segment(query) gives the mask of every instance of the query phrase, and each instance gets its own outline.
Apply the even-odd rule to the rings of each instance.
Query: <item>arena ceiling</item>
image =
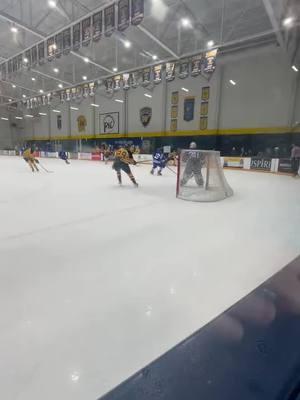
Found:
[[[145,0],[145,18],[139,26],[131,26],[123,32],[116,31],[112,36],[101,40],[68,55],[28,70],[21,69],[12,79],[1,80],[0,85],[0,104],[8,104],[9,100],[21,100],[23,96],[34,96],[42,90],[46,92],[58,89],[58,85],[65,87],[81,83],[85,75],[88,80],[101,79],[114,74],[116,70],[123,72],[136,69],[153,63],[157,60],[168,61],[199,53],[207,48],[207,43],[212,40],[215,46],[227,51],[238,48],[272,42],[277,42],[291,59],[291,63],[299,57],[297,50],[299,46],[299,6],[296,0]],[[2,62],[18,54],[93,12],[112,3],[112,0],[33,0],[0,0],[0,61]],[[293,26],[283,26],[282,22],[291,15],[293,19]]]

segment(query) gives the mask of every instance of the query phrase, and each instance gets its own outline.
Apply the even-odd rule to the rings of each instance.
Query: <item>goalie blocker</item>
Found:
[[[198,150],[191,146],[191,148],[187,150],[182,150],[179,155],[177,177],[177,197],[184,200],[203,202],[210,202],[222,200],[233,195],[233,191],[227,182],[221,165],[220,152],[214,151]]]

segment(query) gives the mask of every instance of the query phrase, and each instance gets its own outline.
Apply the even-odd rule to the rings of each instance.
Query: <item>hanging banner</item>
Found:
[[[153,67],[154,79],[154,83],[157,84],[161,83],[162,79],[162,65],[157,65]]]
[[[123,88],[124,90],[128,90],[130,89],[129,78],[130,80],[130,75],[129,73],[125,73],[125,75],[124,73],[122,78],[123,82]]]
[[[6,80],[6,63],[2,63],[1,66],[1,80]]]
[[[13,70],[13,64],[12,60],[9,60],[7,64],[8,68],[7,67],[8,74],[8,78],[11,79]]]
[[[31,48],[31,62],[32,66],[36,66],[37,64],[37,63],[38,59],[37,61],[38,56],[37,51],[37,47],[35,46]]]
[[[60,58],[62,54],[63,50],[63,32],[59,32],[55,37],[55,54],[56,58]]]
[[[216,48],[215,50],[205,53],[204,66],[204,72],[207,73],[212,73],[215,71],[216,67],[216,58],[218,50]]]
[[[85,116],[84,115],[80,115],[79,117],[78,115],[77,122],[78,128],[78,132],[85,132],[87,124],[87,121]]]
[[[63,30],[63,53],[64,55],[68,55],[70,53],[71,49],[71,28],[70,28]]]
[[[16,74],[18,70],[17,68],[18,64],[18,62],[17,57],[14,57],[12,62],[13,66],[12,68],[13,70],[13,74]]]
[[[42,98],[42,105],[45,106],[46,106],[47,102],[47,99],[45,95],[43,95]]]
[[[81,29],[82,35],[82,44],[83,46],[87,46],[90,44],[91,38],[91,18],[89,17],[82,20],[82,31]]]
[[[25,63],[25,65],[29,70],[31,67],[31,50],[27,50],[25,53],[25,57],[28,61],[29,62]]]
[[[175,63],[166,63],[166,80],[169,81],[173,81],[175,78]]]
[[[106,92],[109,93],[113,93],[113,79],[110,78],[105,81]]]
[[[87,84],[86,83],[83,87],[83,94],[82,94],[84,98],[87,98],[89,94],[89,85]]]
[[[208,127],[208,118],[206,117],[201,117],[200,120],[200,130],[206,130]]]
[[[23,64],[23,58],[22,54],[19,54],[17,57],[18,66],[18,70],[20,70],[22,68]]]
[[[201,105],[200,112],[201,116],[207,116],[208,114],[208,110],[209,102],[205,101],[201,103]]]
[[[139,86],[138,77],[138,73],[136,72],[134,72],[130,74],[130,86],[135,89],[136,88]]]
[[[55,39],[56,38],[52,37],[48,39],[47,40],[47,57],[48,61],[52,61],[55,57],[55,51],[56,47],[55,43]]]
[[[114,4],[104,9],[104,18],[105,36],[107,37],[111,36],[115,29],[115,6]]]
[[[65,96],[66,101],[68,101],[68,103],[71,99],[71,90],[70,89],[66,89]]]
[[[184,79],[188,77],[189,75],[189,62],[188,60],[184,60],[180,62],[179,67],[179,75],[178,73],[179,78]]]
[[[114,84],[115,85],[113,87],[114,91],[119,91],[121,88],[121,77],[122,76],[118,75],[113,78]]]
[[[76,88],[76,99],[79,100],[82,98],[82,93],[83,95],[82,91],[82,87],[80,86]]]
[[[44,64],[45,60],[45,42],[42,42],[38,44],[38,61],[40,65],[43,64]]]
[[[96,83],[93,82],[89,83],[89,95],[90,97],[94,97],[95,95],[95,84]]]
[[[184,121],[189,122],[193,120],[194,120],[194,116],[195,98],[193,97],[188,97],[184,99]]]
[[[200,75],[201,73],[202,56],[201,55],[192,58],[191,69],[191,76],[195,77],[196,76]]]
[[[177,91],[173,92],[172,91],[171,104],[174,105],[178,105],[179,101],[179,92]]]
[[[62,129],[62,117],[61,115],[57,115],[57,129],[60,130]]]
[[[119,31],[123,31],[129,27],[130,14],[129,11],[129,0],[119,0],[118,5],[118,29]]]
[[[71,88],[71,100],[74,101],[76,100],[77,96],[77,91],[76,87],[72,87],[74,88]]]
[[[144,68],[142,72],[142,86],[145,87],[149,85],[151,80],[151,68]]]
[[[50,105],[51,105],[52,99],[52,95],[53,94],[49,93],[47,95],[47,104]]]
[[[78,51],[80,47],[80,32],[81,26],[80,22],[73,25],[73,49],[74,51]]]
[[[92,18],[93,32],[93,41],[95,41],[95,42],[101,39],[102,33],[102,11],[95,13]]]
[[[60,102],[63,103],[65,102],[65,93],[66,92],[62,91],[60,93]]]
[[[202,89],[201,100],[206,101],[208,101],[210,97],[210,87],[203,87]]]
[[[139,25],[142,21],[144,17],[144,0],[131,0],[131,24],[137,26],[135,25]]]

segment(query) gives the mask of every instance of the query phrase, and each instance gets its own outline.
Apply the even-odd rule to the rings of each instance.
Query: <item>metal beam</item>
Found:
[[[73,83],[66,81],[65,81],[61,79],[43,72],[39,71],[35,69],[31,68],[31,71],[41,75],[42,76],[49,79],[53,80],[58,81],[67,85],[73,85]]]
[[[177,59],[181,58],[172,50],[166,45],[162,42],[155,36],[145,28],[141,25],[136,26],[139,30],[145,34],[155,42],[162,48],[176,59]]]
[[[272,4],[271,4],[270,0],[262,0],[267,14],[269,18],[278,42],[283,51],[287,54],[287,50],[282,33],[280,27],[280,26],[276,18]]]

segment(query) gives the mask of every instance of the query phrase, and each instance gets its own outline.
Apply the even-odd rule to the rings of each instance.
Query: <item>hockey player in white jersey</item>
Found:
[[[197,149],[197,145],[195,142],[191,142],[189,147],[191,151],[187,151],[184,155],[184,159],[182,161],[186,163],[185,169],[183,173],[183,176],[181,180],[181,186],[186,185],[189,180],[194,177],[197,185],[199,186],[203,186],[204,182],[202,174],[202,167],[206,160],[202,157],[200,152],[194,151]]]

